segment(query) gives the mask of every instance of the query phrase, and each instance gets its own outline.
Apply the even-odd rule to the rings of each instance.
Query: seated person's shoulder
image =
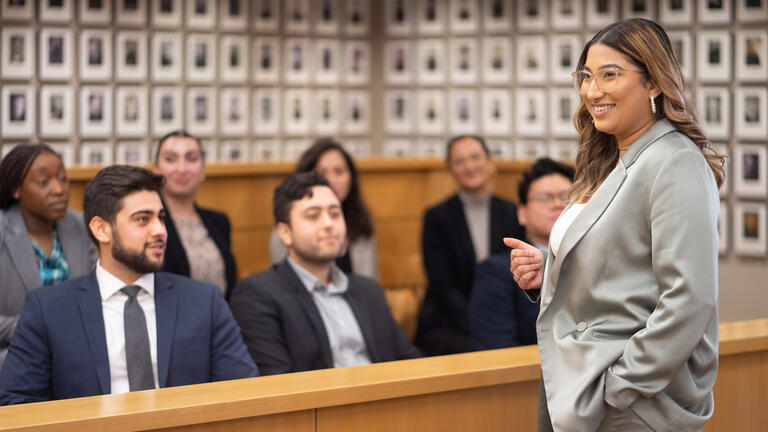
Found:
[[[264,272],[252,274],[242,279],[235,284],[231,297],[231,299],[241,295],[257,293],[263,293],[284,292],[285,281],[277,274],[276,265],[271,268]]]
[[[209,208],[198,207],[198,210],[201,215],[217,222],[221,224],[229,224],[229,218],[227,214],[221,211]]]
[[[161,283],[170,283],[174,285],[181,286],[185,291],[185,295],[191,295],[192,293],[200,295],[209,295],[214,291],[220,292],[220,289],[216,286],[212,284],[200,281],[184,276],[172,273],[164,272],[156,272],[155,275],[156,284]]]

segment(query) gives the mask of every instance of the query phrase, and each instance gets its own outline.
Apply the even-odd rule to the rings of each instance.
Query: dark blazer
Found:
[[[225,213],[195,206],[203,223],[217,247],[224,261],[226,282],[227,281],[226,294],[227,298],[236,281],[237,276],[236,263],[231,250],[231,234],[230,221]],[[166,219],[167,241],[163,271],[189,277],[191,273],[188,258],[173,222],[172,216],[169,212]]]
[[[323,321],[311,295],[286,260],[265,272],[250,276],[237,284],[230,299],[230,307],[241,329],[245,343],[262,373],[266,375],[329,368],[333,367],[332,353]],[[408,340],[392,317],[381,288],[371,279],[351,273],[348,289],[344,295],[360,327],[371,361],[375,363],[419,357],[420,353]]]
[[[528,298],[514,280],[510,270],[510,256],[507,251],[492,256],[478,264],[470,304],[470,323],[476,348],[483,350],[537,344],[536,321],[540,306]]]
[[[428,209],[424,217],[422,236],[423,263],[427,277],[428,287],[420,315],[417,333],[417,344],[426,354],[437,355],[465,352],[474,350],[468,318],[468,305],[475,274],[476,261],[474,248],[461,201],[456,194],[446,200]],[[502,240],[505,237],[521,238],[524,232],[518,222],[516,206],[512,202],[493,196],[490,203],[490,243],[491,254],[499,253],[507,249]]]
[[[0,405],[4,405],[97,395],[110,393],[111,383],[101,297],[95,273],[53,286],[41,288],[29,293],[12,341],[4,367],[0,371]],[[165,273],[155,273],[155,296],[157,331],[157,368],[160,388],[257,376],[258,372],[244,345],[238,328],[219,290],[212,285]]]

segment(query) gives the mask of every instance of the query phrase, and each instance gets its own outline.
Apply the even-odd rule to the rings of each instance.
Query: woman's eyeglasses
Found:
[[[633,72],[645,73],[645,70],[626,70],[619,68],[607,68],[599,70],[593,74],[587,71],[577,71],[572,73],[574,89],[579,92],[590,87],[593,80],[599,91],[609,93],[615,90],[620,77],[628,73]]]

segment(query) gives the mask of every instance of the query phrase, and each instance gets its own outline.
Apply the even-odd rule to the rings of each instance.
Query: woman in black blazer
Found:
[[[204,179],[204,153],[200,140],[182,131],[174,131],[161,138],[158,145],[155,161],[156,168],[166,179],[163,191],[163,198],[167,212],[166,225],[168,235],[163,271],[183,275],[219,286],[226,296],[236,281],[236,264],[231,251],[230,223],[226,213],[199,207],[195,204],[196,191]]]

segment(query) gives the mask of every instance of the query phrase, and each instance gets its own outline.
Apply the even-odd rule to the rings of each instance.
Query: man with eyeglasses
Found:
[[[539,305],[530,301],[516,283],[510,271],[510,255],[506,251],[492,256],[477,265],[469,312],[473,339],[477,349],[492,349],[533,344],[537,343],[535,324],[539,310]],[[574,171],[571,167],[547,158],[543,158],[536,161],[528,171],[524,172],[521,180],[518,184],[519,202],[517,209],[518,220],[525,230],[526,243],[533,244],[546,253],[550,233],[555,222],[568,203],[568,195],[573,181]]]

